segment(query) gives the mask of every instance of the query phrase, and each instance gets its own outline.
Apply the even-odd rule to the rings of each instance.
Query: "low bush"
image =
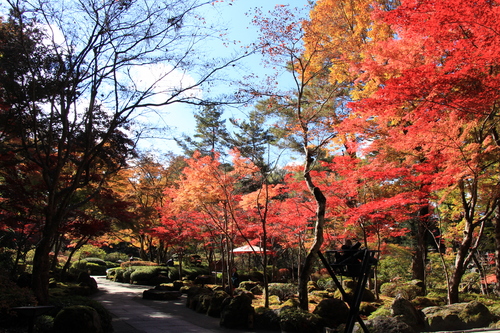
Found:
[[[130,283],[130,277],[131,275],[134,271],[134,269],[133,269],[129,267],[129,268],[124,270],[123,273],[123,282],[126,283]]]
[[[6,275],[0,273],[0,326],[8,325],[16,317],[13,317],[14,313],[10,311],[11,307],[15,307],[31,305],[36,305],[36,300],[31,290],[27,287],[21,288]]]
[[[106,266],[108,269],[111,268],[117,268],[117,267],[119,268],[120,267],[120,263],[118,263],[111,261],[105,261],[106,265]]]
[[[82,305],[87,306],[92,308],[96,311],[100,318],[101,326],[103,332],[113,332],[112,317],[108,310],[106,310],[102,304],[94,300],[87,297],[64,294],[65,295],[51,295],[49,302],[50,305],[54,305],[58,308],[62,308],[77,305]],[[67,332],[73,332],[72,330]]]
[[[291,332],[295,332],[299,333],[304,332],[322,332],[321,318],[319,316],[301,309],[293,307],[283,308],[280,312],[279,318],[280,320],[280,326],[282,331]]]
[[[90,244],[86,244],[81,247],[81,248],[77,250],[73,256],[74,258],[78,258],[83,259],[90,257],[95,258],[102,258],[102,259],[106,256],[106,252],[102,249],[96,246]]]
[[[81,305],[74,305],[62,309],[54,319],[54,333],[61,333],[72,332],[76,333],[99,332],[103,332],[100,318],[96,310],[89,306]]]
[[[164,266],[141,266],[137,267],[133,266],[134,267],[130,268],[134,270],[130,274],[130,283],[142,284],[149,285],[155,285],[168,282],[169,280],[169,268]]]
[[[86,271],[91,275],[106,275],[106,273],[107,267],[96,263],[88,262],[86,266]]]
[[[255,314],[254,325],[255,329],[278,331],[280,330],[280,323],[277,311],[272,310],[268,308],[262,307],[257,307],[255,310]]]
[[[35,322],[36,332],[41,333],[52,333],[54,329],[54,317],[47,315],[42,315],[38,317],[37,317]]]
[[[80,272],[87,272],[92,275],[106,275],[107,266],[105,261],[101,259],[97,258],[88,258],[80,260],[73,262],[73,263],[70,269],[70,273],[76,275]]]
[[[92,263],[103,266],[106,266],[106,261],[100,258],[93,257],[89,257],[84,259],[87,263]]]
[[[275,295],[279,297],[280,301],[285,301],[296,294],[297,292],[297,287],[295,284],[289,283],[272,283],[268,285],[269,295]]]
[[[118,282],[123,282],[123,275],[125,271],[125,270],[119,267],[117,267],[113,268],[107,269],[106,274],[106,278],[113,281]]]

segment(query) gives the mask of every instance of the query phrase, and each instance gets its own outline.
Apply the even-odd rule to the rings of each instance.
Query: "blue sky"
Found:
[[[286,1],[272,0],[226,0],[211,7],[207,12],[208,18],[221,24],[226,27],[228,32],[227,39],[236,41],[240,43],[233,44],[233,48],[225,48],[220,45],[216,46],[222,54],[229,56],[243,46],[254,42],[258,37],[258,29],[250,23],[255,12],[255,8],[262,8],[262,12],[266,13],[271,10],[277,5],[288,5],[301,8],[307,5],[308,0],[290,0]],[[177,136],[184,134],[190,135],[194,134],[195,121],[192,113],[197,110],[192,107],[181,105],[172,105],[167,108],[168,114],[164,119],[165,125],[171,127],[168,135]],[[181,153],[173,140],[164,139],[144,142],[142,147],[147,149],[148,145],[151,149],[157,149],[177,153]],[[244,67],[248,70],[254,73],[265,73],[266,70],[260,62],[260,58],[257,56],[245,59]],[[232,117],[243,118],[245,110],[232,108],[226,108],[226,118]]]

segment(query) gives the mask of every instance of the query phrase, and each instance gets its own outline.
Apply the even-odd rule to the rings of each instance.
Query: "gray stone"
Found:
[[[380,316],[370,320],[366,321],[366,325],[370,333],[414,333],[418,332],[404,322],[394,317]]]
[[[411,302],[401,296],[397,296],[393,302],[391,306],[391,315],[396,318],[404,322],[415,329],[420,331],[424,330],[426,325],[425,316],[422,311],[416,309]]]
[[[426,317],[428,329],[432,331],[447,330],[463,330],[475,328],[487,327],[494,320],[493,316],[485,305],[476,301],[468,303],[459,303],[443,306],[439,306],[429,307],[422,310]]]

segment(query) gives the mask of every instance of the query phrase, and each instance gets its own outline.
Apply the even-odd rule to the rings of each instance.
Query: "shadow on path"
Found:
[[[268,333],[271,331],[253,330],[243,330],[227,329],[219,326],[219,319],[207,316],[196,312],[186,307],[186,297],[184,294],[179,300],[173,301],[162,301],[146,300],[142,299],[142,294],[144,290],[152,288],[148,286],[134,285],[109,281],[103,276],[94,276],[98,284],[99,291],[93,298],[103,304],[113,315],[113,326],[116,333],[169,333],[202,332],[251,333],[250,332]]]

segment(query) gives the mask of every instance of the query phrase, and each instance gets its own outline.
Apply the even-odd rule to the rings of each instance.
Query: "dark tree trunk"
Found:
[[[314,240],[312,245],[308,252],[304,261],[303,268],[300,270],[298,286],[299,292],[299,301],[301,309],[308,311],[308,295],[307,284],[309,280],[309,277],[312,272],[313,265],[319,251],[323,242],[323,234],[324,220],[326,208],[326,198],[318,187],[310,188],[314,196],[317,206],[316,216],[317,218],[314,233]],[[308,185],[312,184],[311,178],[307,177],[306,178]]]
[[[495,239],[495,268],[496,282],[497,280],[496,287],[496,292],[500,294],[500,202],[498,202],[496,208],[496,209],[494,217]]]
[[[48,290],[50,266],[50,259],[49,255],[52,242],[51,238],[44,236],[46,237],[42,237],[35,251],[33,263],[32,286],[33,292],[38,301],[38,305],[47,305],[49,297],[49,290]]]
[[[415,238],[415,242],[414,255],[412,259],[412,279],[414,279],[422,281],[425,289],[426,281],[425,263],[427,255],[427,242],[426,242],[428,230],[428,220],[429,208],[426,204],[426,206],[419,209],[417,216],[417,222]]]

